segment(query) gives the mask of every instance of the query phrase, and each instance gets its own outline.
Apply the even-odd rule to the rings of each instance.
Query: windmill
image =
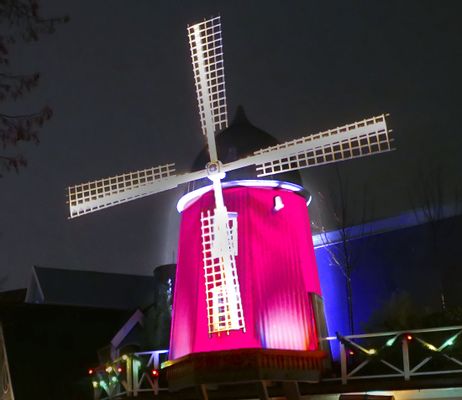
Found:
[[[303,243],[294,245],[298,249],[305,249],[307,260],[297,261],[290,279],[297,280],[305,263],[314,263],[312,244],[305,236],[310,233],[305,203],[297,193],[302,189],[292,184],[274,181],[244,182],[233,185],[223,182],[226,173],[250,166],[256,167],[257,176],[262,178],[286,172],[384,152],[392,150],[385,114],[259,150],[248,156],[224,163],[219,160],[215,136],[228,126],[222,42],[220,17],[214,17],[188,27],[188,32],[201,125],[208,147],[209,161],[203,170],[180,174],[176,173],[174,164],[167,164],[69,187],[68,192],[71,219],[103,209],[174,188],[183,184],[206,178],[211,181],[211,186],[183,200],[181,208],[194,215],[194,229],[180,237],[180,245],[172,331],[172,343],[174,358],[198,351],[236,348],[240,346],[280,348],[284,345],[275,326],[289,324],[285,314],[294,320],[297,316],[291,310],[291,303],[303,315],[309,313],[310,304],[306,298],[306,286],[300,285],[300,294],[291,289],[300,300],[286,300],[288,309],[283,312],[271,311],[272,318],[259,322],[251,316],[258,312],[256,304],[264,304],[260,289],[255,288],[255,295],[261,298],[243,302],[240,284],[248,280],[243,271],[250,274],[253,261],[246,262],[245,268],[240,260],[242,252],[239,245],[243,240],[239,221],[249,217],[245,210],[252,205],[247,203],[242,210],[228,209],[228,203],[234,203],[233,208],[240,208],[232,199],[236,186],[252,195],[256,187],[272,188],[263,194],[273,203],[272,214],[293,207],[292,216],[305,224],[300,231],[288,227],[289,234],[303,236]],[[296,350],[314,349],[313,340],[307,341],[308,330],[314,335],[309,321],[305,321],[298,338],[292,341],[288,348]],[[193,311],[191,296],[196,288],[202,299],[196,301],[197,311]],[[187,244],[192,235],[200,241],[200,248]],[[278,222],[271,229],[285,223],[283,217],[275,216]],[[202,331],[195,336],[186,332],[194,329]],[[203,200],[202,206],[197,209],[197,197]],[[198,263],[190,260],[201,259],[200,273]],[[180,314],[182,308],[186,309],[184,319]],[[317,271],[310,279],[317,280]],[[183,223],[180,231],[187,230]],[[253,339],[243,339],[245,334]]]

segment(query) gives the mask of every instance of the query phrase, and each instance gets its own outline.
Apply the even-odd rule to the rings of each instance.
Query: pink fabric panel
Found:
[[[225,202],[229,210],[238,212],[239,253],[236,262],[246,328],[246,332],[237,331],[209,337],[207,324],[205,290],[200,229],[200,212],[208,209],[212,210],[214,205],[213,192],[206,193],[183,211],[180,233],[177,271],[175,288],[170,357],[174,359],[190,353],[241,348],[261,348],[307,350],[314,350],[317,346],[314,322],[309,301],[308,291],[321,294],[307,209],[304,198],[288,190],[264,188],[235,187],[224,190]],[[273,209],[275,196],[281,196],[284,208],[276,213]]]

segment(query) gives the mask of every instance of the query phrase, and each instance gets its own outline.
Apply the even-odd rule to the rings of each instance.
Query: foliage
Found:
[[[391,296],[389,300],[383,304],[382,308],[378,309],[371,317],[365,327],[365,330],[370,332],[385,331],[407,330],[411,329],[420,328],[422,324],[422,319],[421,310],[416,306],[407,292],[394,292]]]
[[[451,326],[462,325],[462,306],[457,306],[455,307],[448,307],[443,311],[432,313],[427,314],[422,317],[422,327],[430,327]]]
[[[371,317],[366,325],[364,330],[369,332],[388,331],[402,331],[414,329],[432,328],[437,327],[462,325],[462,306],[455,307],[436,312],[418,307],[407,292],[400,292],[398,293],[393,293],[388,301],[383,304],[382,308],[378,309]]]
[[[55,31],[56,25],[68,21],[68,17],[48,18],[41,17],[39,13],[39,4],[37,0],[0,0],[0,103],[9,100],[15,100],[23,96],[37,86],[40,77],[38,73],[25,74],[16,74],[11,71],[10,62],[11,47],[20,40],[27,42],[37,41],[42,34],[50,34]],[[53,115],[50,107],[46,106],[39,111],[26,114],[12,115],[0,112],[0,145],[7,154],[0,154],[0,178],[3,171],[16,170],[26,165],[27,161],[22,154],[13,155],[10,148],[15,147],[24,142],[39,143],[38,129]]]

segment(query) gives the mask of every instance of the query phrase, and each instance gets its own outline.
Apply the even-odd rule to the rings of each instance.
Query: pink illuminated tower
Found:
[[[307,205],[309,198],[303,189],[297,170],[392,150],[385,114],[280,144],[272,137],[251,125],[241,109],[232,125],[228,124],[220,17],[214,17],[188,27],[188,31],[201,126],[208,146],[198,161],[200,170],[177,174],[173,163],[110,177],[69,187],[68,192],[71,219],[76,217],[173,188],[186,183],[195,185],[195,189],[180,200],[178,207],[182,214],[171,335],[170,361],[166,363],[169,386],[174,389],[223,381],[301,381],[314,380],[321,367],[320,361],[325,354],[318,348],[318,334],[322,320],[322,301],[312,242]]]
[[[286,174],[283,178],[293,182],[277,180],[257,180],[255,172],[242,170],[239,174],[242,179],[228,179],[223,182],[223,196],[230,215],[235,264],[232,279],[233,290],[238,294],[237,298],[228,299],[220,294],[226,290],[225,276],[218,261],[212,259],[210,252],[209,224],[207,218],[215,210],[214,194],[211,186],[201,187],[185,195],[177,204],[182,214],[179,243],[170,352],[170,358],[176,359],[192,353],[249,348],[255,349],[316,350],[318,346],[313,306],[309,294],[321,295],[307,208],[309,196],[299,184],[300,180],[298,173]],[[234,122],[216,138],[221,151],[237,158],[252,150],[252,143],[274,143],[275,139],[249,124],[241,108]],[[233,327],[230,321],[230,312],[237,312],[237,326]],[[236,143],[246,143],[240,147],[226,145],[233,137]],[[237,304],[233,309],[226,301],[236,300]],[[204,155],[195,163],[200,165]],[[235,161],[222,157],[228,162]]]

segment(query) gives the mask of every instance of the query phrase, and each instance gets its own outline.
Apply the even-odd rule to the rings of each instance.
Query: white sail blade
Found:
[[[390,136],[386,125],[385,114],[358,122],[288,142],[256,152],[255,154],[264,156],[271,153],[275,156],[280,155],[272,160],[257,165],[257,177],[265,176],[293,170],[361,157],[392,150]]]
[[[179,175],[174,174],[175,171],[174,164],[167,164],[151,168],[134,172],[128,173],[78,185],[69,187],[68,192],[70,212],[70,218],[73,218],[143,197],[177,187],[179,184],[203,178],[207,176],[205,171],[199,171],[191,173]]]
[[[207,139],[211,161],[217,161],[218,159],[215,141],[215,133],[227,127],[227,112],[224,69],[222,37],[221,34],[221,21],[219,16],[188,27],[188,32],[195,82],[201,124],[203,132]]]
[[[386,115],[381,115],[351,124],[294,140],[257,151],[252,156],[223,165],[222,170],[225,172],[256,164],[259,177],[345,160],[393,150],[391,144],[393,140],[386,124]]]

